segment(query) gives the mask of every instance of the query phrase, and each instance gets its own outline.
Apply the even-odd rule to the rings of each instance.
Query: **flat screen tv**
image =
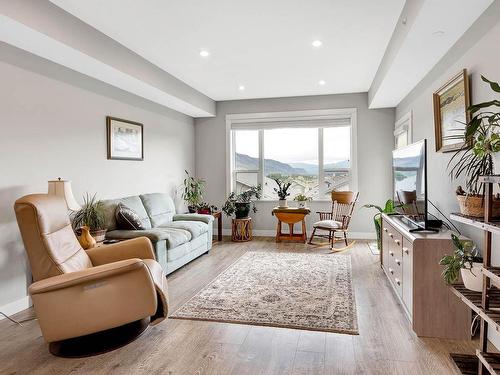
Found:
[[[407,219],[416,227],[410,231],[436,231],[430,227],[428,217],[427,177],[427,140],[420,141],[393,151],[393,178],[395,201],[403,205],[402,210]]]

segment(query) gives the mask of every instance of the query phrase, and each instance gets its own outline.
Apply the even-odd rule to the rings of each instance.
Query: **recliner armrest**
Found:
[[[203,222],[207,224],[211,224],[214,220],[214,218],[212,215],[200,214],[192,213],[194,214],[177,214],[173,215],[173,221],[199,221]]]
[[[148,238],[144,237],[140,237],[128,240],[96,248],[87,249],[86,251],[91,260],[92,264],[96,266],[107,264],[123,260],[135,258],[144,259],[151,259],[156,260],[152,244]]]
[[[55,276],[38,281],[30,285],[29,290],[30,295],[35,295],[71,287],[77,285],[107,278],[146,267],[146,266],[140,259],[134,258],[94,267],[83,270]]]

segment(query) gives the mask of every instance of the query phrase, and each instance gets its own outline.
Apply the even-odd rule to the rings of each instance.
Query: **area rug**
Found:
[[[248,252],[171,315],[175,319],[189,319],[271,326],[352,334],[358,334],[355,299],[352,284],[350,255],[330,254],[259,252]]]

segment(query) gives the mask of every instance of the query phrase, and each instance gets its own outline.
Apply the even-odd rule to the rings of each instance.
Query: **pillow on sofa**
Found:
[[[130,230],[144,230],[145,228],[138,214],[134,211],[128,207],[121,203],[116,206],[115,216],[119,229]]]

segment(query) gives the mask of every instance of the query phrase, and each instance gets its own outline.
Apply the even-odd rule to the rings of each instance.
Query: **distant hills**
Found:
[[[264,163],[265,167],[265,174],[267,175],[273,173],[277,174],[290,175],[296,174],[297,175],[318,175],[318,165],[306,163],[291,163],[289,164],[280,162],[273,159],[265,159]],[[259,168],[259,162],[258,158],[255,158],[248,155],[236,153],[236,165],[242,169],[251,169],[255,170]],[[338,162],[325,165],[325,169],[336,168],[349,168],[349,160],[343,160]]]

